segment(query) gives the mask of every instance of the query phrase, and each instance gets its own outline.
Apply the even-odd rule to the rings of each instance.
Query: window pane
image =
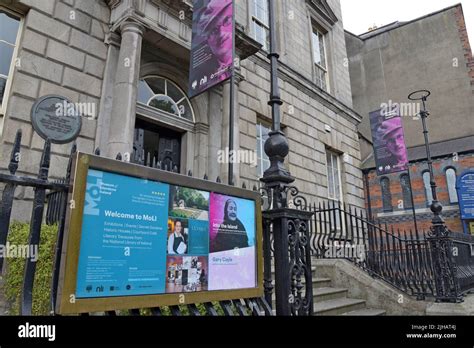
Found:
[[[18,31],[19,27],[19,20],[18,20],[3,12],[0,12],[0,40],[3,40],[12,44],[15,44]]]
[[[6,84],[6,79],[2,78],[0,78],[0,106],[3,101],[3,98],[5,90]]]
[[[392,199],[390,187],[390,180],[387,178],[382,178],[380,184],[381,182],[382,199],[383,207],[383,211],[388,212],[393,210],[392,203]]]
[[[138,86],[138,95],[137,97],[138,101],[144,104],[148,104],[149,99],[155,94],[144,80],[140,80]]]
[[[179,114],[178,109],[176,105],[169,97],[161,95],[162,96],[158,95],[151,100],[149,104],[152,107],[154,107],[163,111],[179,116]]]
[[[339,200],[341,198],[340,195],[341,190],[340,181],[340,174],[338,166],[338,157],[335,155],[333,155],[333,164],[335,187],[335,198]]]
[[[165,94],[165,80],[161,78],[149,78],[145,80],[155,94]]]
[[[458,198],[456,188],[456,173],[454,169],[451,168],[446,171],[446,174],[447,186],[448,190],[450,203],[456,203],[458,202]]]
[[[314,63],[319,64],[321,64],[321,60],[320,41],[319,43],[320,39],[319,36],[317,32],[313,32],[312,34],[313,44],[313,53]]]
[[[321,34],[319,34],[319,48],[320,58],[320,62],[319,64],[325,68],[326,68],[325,45],[324,36]]]
[[[254,0],[255,2],[255,12],[254,16],[260,20],[263,24],[268,25],[269,19],[268,0]]]
[[[411,209],[412,207],[411,191],[409,177],[407,174],[403,174],[400,178],[400,182],[402,189],[403,205],[404,209]]]
[[[185,118],[189,120],[193,121],[191,106],[188,100],[186,99],[185,99],[180,103],[178,104],[178,108],[180,112],[181,117]]]
[[[428,206],[432,204],[433,198],[430,183],[430,174],[429,172],[425,172],[423,175],[423,179],[425,190],[426,197]]]
[[[257,174],[259,177],[263,176],[263,172],[270,167],[270,163],[269,159],[264,150],[264,146],[265,142],[268,138],[268,134],[270,131],[270,129],[261,123],[257,123],[256,127],[257,135],[256,152],[257,150]]]
[[[171,98],[176,102],[177,102],[185,96],[181,90],[180,90],[170,82],[167,82],[167,95]]]
[[[8,76],[10,68],[12,57],[13,57],[14,47],[8,44],[0,42],[0,74],[7,76]]]

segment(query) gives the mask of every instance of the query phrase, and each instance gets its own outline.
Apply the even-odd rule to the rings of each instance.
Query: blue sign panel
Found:
[[[163,293],[165,289],[166,271],[167,217],[169,190],[169,185],[144,179],[139,179],[97,170],[89,170],[86,189],[76,291],[76,297],[81,298]]]
[[[463,172],[458,178],[456,187],[458,195],[461,214],[461,219],[465,220],[470,219],[474,219],[474,170]]]
[[[216,193],[93,169],[89,169],[87,175],[75,293],[78,299],[120,296],[129,296],[251,288],[256,286],[255,201]]]

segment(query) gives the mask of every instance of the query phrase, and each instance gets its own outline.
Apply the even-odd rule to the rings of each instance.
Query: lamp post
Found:
[[[287,138],[281,129],[280,107],[282,103],[280,96],[278,82],[278,60],[279,56],[276,51],[275,14],[275,0],[269,0],[270,53],[268,55],[270,62],[271,84],[270,98],[268,103],[271,107],[272,113],[272,130],[264,145],[264,149],[270,160],[270,166],[265,172],[261,181],[264,185],[263,192],[268,198],[268,209],[263,212],[264,228],[264,252],[266,256],[264,266],[264,286],[266,299],[271,303],[273,287],[272,283],[271,248],[271,234],[273,234],[273,251],[275,276],[276,315],[312,315],[313,307],[312,283],[311,262],[309,228],[309,223],[312,213],[308,211],[305,198],[300,196],[296,187],[291,185],[295,180],[285,167],[284,160],[289,152],[289,146]],[[291,201],[297,209],[289,209]]]
[[[422,101],[422,109],[420,113],[422,124],[427,158],[427,162],[430,175],[430,184],[432,195],[432,200],[430,208],[433,214],[432,223],[428,235],[432,256],[436,293],[436,301],[462,302],[462,298],[459,289],[459,285],[456,279],[456,267],[453,259],[454,255],[450,233],[441,214],[443,209],[442,205],[438,200],[432,160],[426,120],[430,114],[426,109],[426,102],[431,93],[427,90],[418,90],[410,94],[407,98],[413,101]]]
[[[422,101],[422,109],[419,114],[422,122],[423,131],[427,161],[430,177],[430,186],[432,194],[432,201],[430,207],[430,209],[434,215],[432,219],[432,228],[434,235],[439,236],[449,235],[449,232],[441,215],[443,208],[442,204],[438,201],[437,190],[433,168],[433,164],[430,150],[430,146],[426,121],[427,117],[430,115],[426,108],[426,102],[431,93],[429,90],[419,90],[411,93],[407,98],[413,101]]]

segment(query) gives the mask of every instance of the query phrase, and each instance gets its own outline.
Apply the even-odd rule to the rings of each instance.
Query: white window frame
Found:
[[[432,204],[433,198],[430,182],[431,181],[430,172],[428,171],[424,171],[422,174],[422,178],[424,186],[425,193],[426,203],[428,207]],[[427,179],[427,180],[425,179],[426,177]]]
[[[450,204],[455,204],[459,203],[459,201],[456,188],[457,174],[457,173],[456,169],[452,167],[448,167],[445,171],[446,186],[448,191],[448,195]],[[450,190],[450,183],[448,177],[448,171],[450,171],[451,169],[454,173],[454,180],[452,188]]]
[[[342,170],[341,159],[341,154],[330,149],[326,147],[325,156],[326,165],[327,185],[327,196],[329,201],[338,202],[343,210],[344,204],[342,179],[342,175],[341,168]],[[329,154],[335,158],[337,163],[337,168],[339,184],[339,198],[330,196],[330,192],[329,185],[330,187],[329,174],[330,176],[329,169],[330,167],[327,158]],[[336,232],[340,232],[341,236],[345,236],[346,232],[345,224],[345,220],[343,217],[342,221],[338,221],[339,219],[339,214],[336,214],[336,224],[339,224],[339,226],[336,225]],[[335,182],[333,179],[333,186]],[[332,175],[335,173],[331,173]]]
[[[9,97],[15,69],[15,63],[17,59],[18,55],[19,46],[23,30],[24,17],[20,14],[0,5],[0,11],[7,13],[15,17],[19,20],[19,25],[16,40],[9,71],[6,78],[7,82],[6,82],[4,94],[2,103],[0,103],[0,137],[3,131],[3,118],[5,115],[7,109]]]
[[[252,0],[251,20],[252,26],[253,38],[258,42],[262,44],[262,48],[263,50],[268,52],[270,49],[270,44],[269,39],[265,41],[265,43],[258,41],[256,28],[254,27],[257,25],[262,27],[269,33],[270,30],[269,25],[265,24],[261,19],[256,16],[256,12],[257,0]],[[269,14],[269,5],[268,0],[264,0],[267,2],[268,16]],[[269,18],[267,20],[269,23]]]
[[[328,65],[329,67],[328,55],[327,50],[328,52],[327,38],[328,32],[323,30],[316,24],[312,23],[311,28],[311,48],[312,48],[311,52],[313,67],[314,75],[315,75],[314,79],[316,80],[316,74],[318,73],[318,69],[324,71],[324,76],[326,87],[324,88],[320,87],[328,93],[330,93],[330,89],[329,70]],[[316,32],[323,42],[324,52],[324,59],[326,66],[325,67],[315,62],[315,45],[313,39],[315,32]]]
[[[342,178],[341,167],[341,155],[329,149],[326,149],[326,161],[328,188],[328,199],[339,202],[342,204],[343,202]],[[329,183],[329,164],[327,160],[327,156],[328,154],[333,155],[337,162],[337,166],[339,185],[339,199],[336,197],[332,197],[330,196]],[[334,181],[333,179],[333,183],[334,185]]]
[[[264,127],[271,131],[271,127],[270,127],[264,122],[260,120],[257,120],[256,127],[257,134],[256,139],[257,143],[257,147],[259,147],[261,152],[260,151],[261,156],[259,159],[257,156],[257,161],[259,162],[257,165],[257,176],[258,178],[262,178],[264,173],[268,168],[264,168],[264,163],[268,161],[269,164],[269,159],[265,152],[264,151],[264,143],[263,138],[262,127]],[[260,164],[260,172],[258,171],[259,167]],[[263,157],[265,156],[266,158]]]

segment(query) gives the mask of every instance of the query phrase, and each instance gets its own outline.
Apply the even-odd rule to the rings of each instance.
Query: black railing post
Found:
[[[42,224],[45,200],[45,188],[41,187],[36,187],[35,190],[30,226],[30,230],[28,242],[29,247],[35,247],[39,250],[41,226]],[[32,315],[32,297],[36,265],[37,260],[33,260],[30,256],[26,260],[22,292],[20,311],[21,315]],[[46,182],[48,177],[50,162],[50,152],[51,144],[49,140],[46,140],[42,154],[38,176],[39,180]]]
[[[276,50],[275,15],[275,0],[269,0],[270,51],[269,56],[271,68],[271,88],[269,104],[272,109],[272,129],[266,142],[264,149],[270,160],[270,166],[265,172],[261,180],[264,184],[264,191],[268,197],[270,208],[262,214],[266,222],[264,226],[268,229],[272,224],[274,241],[276,315],[311,315],[313,310],[312,305],[312,283],[309,226],[309,222],[312,212],[306,211],[306,201],[298,195],[297,187],[290,186],[294,179],[284,165],[284,159],[289,153],[288,141],[280,128],[280,107],[282,103],[279,92],[278,81],[278,60],[279,56]],[[299,210],[289,208],[291,197],[294,206],[300,208]],[[269,254],[268,249],[270,243],[266,242],[265,256]],[[267,298],[270,289],[267,281]],[[269,237],[269,229],[265,232]]]
[[[5,185],[2,195],[2,199],[0,203],[0,245],[6,245],[9,229],[11,212],[14,198],[14,194],[16,185],[10,182]],[[22,132],[20,128],[16,134],[15,140],[11,154],[10,161],[8,168],[11,175],[15,174],[18,168],[20,157],[20,148],[21,144]],[[0,274],[2,274],[3,264],[4,259],[0,256]]]

